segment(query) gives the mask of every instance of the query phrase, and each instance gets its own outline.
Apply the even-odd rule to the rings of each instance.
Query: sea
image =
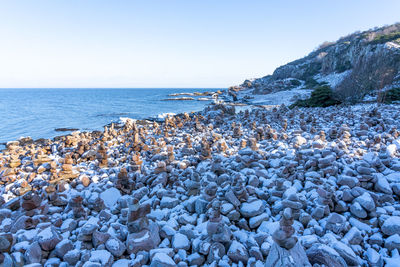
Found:
[[[104,125],[126,118],[138,119],[161,118],[168,113],[173,113],[177,114],[185,112],[200,111],[212,101],[184,100],[163,101],[164,99],[184,96],[169,96],[169,94],[203,92],[213,92],[225,88],[209,88],[205,89],[195,88],[158,88],[112,89],[108,88],[84,89],[77,88],[69,89],[38,89],[34,89],[0,89],[0,145],[10,141],[29,136],[35,140],[41,138],[51,138],[69,133],[54,131],[58,128],[75,128],[83,131],[102,130]]]

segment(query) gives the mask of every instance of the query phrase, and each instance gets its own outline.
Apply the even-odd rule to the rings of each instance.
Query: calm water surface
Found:
[[[168,94],[174,93],[215,91],[219,89],[179,89],[169,88],[167,89],[0,89],[0,143],[15,140],[22,136],[30,136],[34,139],[43,138],[49,138],[66,133],[53,131],[57,128],[77,128],[82,131],[89,130],[100,130],[105,125],[113,121],[118,121],[120,117],[127,117],[137,119],[143,119],[153,117],[163,113],[178,113],[200,110],[211,101],[162,101],[162,99],[168,98]]]

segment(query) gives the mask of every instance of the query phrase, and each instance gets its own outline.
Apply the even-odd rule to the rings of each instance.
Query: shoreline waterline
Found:
[[[28,136],[33,139],[48,138],[53,138],[61,134],[56,129],[68,128],[83,131],[91,131],[100,130],[106,125],[112,122],[116,122],[122,117],[128,117],[134,119],[150,119],[166,113],[177,113],[199,111],[212,101],[163,101],[162,99],[167,98],[169,94],[180,93],[192,94],[199,91],[200,96],[206,92],[216,92],[225,88],[95,88],[20,88],[16,89],[0,88],[0,112],[3,116],[0,120],[0,149],[2,144]]]

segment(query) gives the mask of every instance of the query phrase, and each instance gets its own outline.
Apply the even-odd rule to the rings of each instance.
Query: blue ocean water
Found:
[[[43,138],[50,138],[67,133],[54,131],[58,128],[77,128],[82,131],[103,129],[103,126],[113,121],[118,121],[120,117],[127,117],[137,119],[143,119],[153,117],[163,113],[176,113],[198,111],[205,107],[211,101],[162,101],[162,99],[168,98],[168,94],[186,92],[190,93],[195,92],[215,91],[219,89],[176,89],[172,88],[158,89],[108,89],[0,89],[0,143],[18,139],[22,136],[29,136],[34,139]]]

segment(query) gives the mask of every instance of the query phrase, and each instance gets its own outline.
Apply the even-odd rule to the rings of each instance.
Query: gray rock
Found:
[[[385,177],[383,176],[379,177],[378,176],[377,182],[375,184],[375,189],[380,192],[387,194],[392,194],[392,190],[389,183]]]
[[[126,243],[126,245],[128,253],[136,253],[139,251],[148,251],[155,248],[160,243],[160,239],[158,226],[154,223],[150,222],[149,226],[150,230],[143,230],[137,233],[130,233],[127,238]]]
[[[77,224],[77,221],[71,218],[67,219],[62,223],[62,224],[60,228],[62,232],[67,232],[67,231],[71,232],[72,231],[76,228]]]
[[[346,202],[351,202],[354,198],[355,197],[351,194],[351,190],[347,189],[343,190],[342,200]]]
[[[14,265],[14,263],[13,259],[10,255],[9,253],[2,253],[2,255],[4,258],[3,257],[3,262],[1,264],[2,267],[5,266],[10,266],[10,267]]]
[[[364,209],[370,212],[375,210],[375,203],[371,196],[368,192],[366,192],[361,195],[362,196],[357,197],[354,201],[359,203]]]
[[[40,263],[42,259],[42,251],[40,246],[38,242],[33,242],[28,248],[25,252],[25,262],[29,264],[32,263]]]
[[[195,206],[195,210],[198,215],[205,213],[207,210],[207,206],[209,203],[209,202],[201,198],[197,198],[199,199],[196,199]]]
[[[112,266],[113,267],[130,267],[131,260],[125,259],[121,259],[116,261],[115,261]]]
[[[350,206],[350,212],[357,217],[362,219],[367,217],[367,213],[357,201]]]
[[[311,266],[311,265],[303,248],[298,241],[295,246],[289,250],[282,248],[275,243],[272,246],[269,252],[265,265],[265,267],[271,267],[269,266],[278,267],[288,267]]]
[[[342,258],[336,250],[327,245],[319,243],[314,243],[312,247],[307,250],[306,253],[309,260],[312,265],[317,264],[321,265],[323,264],[328,267],[347,267],[346,261]]]
[[[352,249],[345,244],[339,241],[337,241],[333,243],[333,247],[346,262],[347,264],[351,266],[355,266],[359,265],[358,259],[356,255]]]
[[[37,239],[42,249],[46,251],[49,251],[55,248],[58,243],[61,242],[62,238],[61,236],[53,226],[50,226],[38,233]]]
[[[240,212],[244,217],[248,218],[253,217],[259,215],[265,210],[265,206],[263,202],[263,201],[257,199],[257,200],[250,202],[245,202],[241,204],[240,208]]]
[[[400,236],[400,216],[392,216],[385,220],[381,228],[382,232],[387,235],[390,236],[395,234],[399,234]]]
[[[99,221],[99,219],[95,217],[91,217],[82,227],[80,231],[80,234],[85,235],[90,235],[94,233],[99,227],[98,223]]]
[[[94,247],[97,248],[97,246],[102,245],[100,244],[105,244],[106,241],[110,238],[110,234],[109,233],[99,232],[100,231],[95,231],[94,233],[93,231],[92,240],[91,238]]]
[[[42,264],[38,263],[30,263],[32,264],[28,264],[23,267],[42,267]]]
[[[369,244],[373,245],[374,244],[378,244],[376,245],[381,246],[383,242],[383,239],[381,234],[380,233],[376,233],[371,236],[370,235]]]
[[[83,267],[100,267],[102,266],[101,263],[97,262],[94,262],[89,261],[85,262],[82,266]]]
[[[249,220],[249,227],[253,229],[258,227],[263,221],[268,220],[269,217],[267,213],[263,213],[257,216],[253,217],[252,216]]]
[[[63,256],[63,260],[69,264],[73,266],[79,261],[81,255],[79,250],[75,249],[69,251]]]
[[[338,179],[337,183],[340,185],[346,185],[350,187],[351,188],[355,187],[358,183],[358,179],[355,177],[348,176],[344,175],[341,175]]]
[[[228,217],[230,221],[237,221],[239,220],[241,216],[239,212],[236,210],[232,210],[232,211],[228,213],[227,217]]]
[[[369,266],[374,267],[382,267],[383,265],[383,259],[381,255],[372,248],[368,248],[366,252],[366,258],[368,262]]]
[[[386,239],[385,240],[385,244],[384,246],[390,251],[392,251],[394,249],[400,249],[400,235],[398,234],[394,234],[396,235],[392,235]]]
[[[175,254],[173,249],[171,248],[155,248],[157,249],[153,249],[149,251],[149,257],[152,258],[153,258],[153,256],[157,253],[164,253],[170,256],[171,257],[175,256],[173,255]]]
[[[60,265],[61,261],[59,258],[50,258],[45,262],[44,267],[58,267]]]
[[[67,239],[63,239],[62,241],[57,244],[55,248],[55,252],[57,256],[57,257],[62,258],[66,253],[74,248],[73,243],[69,240]]]
[[[172,245],[175,250],[183,249],[185,250],[189,250],[190,246],[190,242],[186,235],[180,233],[176,233],[173,237],[172,241]]]
[[[19,217],[18,216],[18,220],[17,218],[12,225],[11,229],[10,230],[11,233],[15,233],[19,230],[21,229],[25,229],[27,224],[27,221],[31,220],[31,218],[27,216],[23,215]]]
[[[400,172],[394,172],[396,173],[392,173],[386,176],[386,178],[389,182],[396,183],[400,183]]]
[[[118,257],[122,256],[126,249],[126,247],[124,243],[122,242],[117,238],[110,238],[106,241],[105,246],[106,248],[113,256]]]
[[[164,253],[156,253],[151,260],[151,262],[150,267],[172,267],[176,266],[176,264],[170,256]]]
[[[326,229],[338,234],[338,233],[342,232],[345,228],[346,218],[343,216],[337,213],[331,213],[328,218],[326,224]]]
[[[225,203],[221,205],[221,213],[225,215],[227,214],[235,208],[231,203]]]
[[[247,251],[245,247],[240,243],[236,241],[233,241],[231,244],[227,253],[228,257],[234,262],[236,263],[241,262],[245,264],[247,263],[249,256]]]
[[[165,196],[163,196],[160,202],[160,207],[161,209],[166,208],[170,209],[173,208],[179,204],[179,199]]]
[[[256,260],[260,260],[260,261],[264,260],[263,257],[262,253],[259,247],[255,246],[254,246],[249,249],[249,257],[251,258],[255,258]]]
[[[15,252],[11,254],[12,259],[13,257],[14,265],[16,267],[21,267],[25,265],[24,255],[20,252]]]
[[[187,257],[187,260],[190,266],[191,266],[195,265],[200,266],[204,263],[205,259],[204,256],[203,256],[196,252],[192,254]]]
[[[219,261],[225,254],[226,256],[226,251],[224,245],[218,242],[213,242],[209,248],[209,254],[208,252],[207,262],[210,263],[211,263],[215,261]]]
[[[111,253],[106,250],[94,250],[96,251],[91,251],[89,261],[91,262],[100,263],[101,265],[102,266],[107,267],[111,267],[112,264],[114,260],[112,255],[111,254]]]
[[[106,207],[110,208],[110,209],[116,204],[118,200],[121,196],[121,194],[119,190],[113,187],[107,189],[100,194],[100,197],[103,201]]]
[[[173,237],[176,233],[176,232],[170,225],[166,224],[167,225],[164,225],[160,231],[160,234],[161,238],[167,238],[169,239]]]
[[[324,208],[323,208],[319,206],[314,209],[313,210],[311,214],[312,217],[316,219],[322,219],[324,216],[325,211]]]
[[[225,195],[226,199],[233,205],[236,207],[238,207],[240,204],[240,202],[234,194],[232,190],[229,190]]]
[[[6,233],[8,234],[0,234],[0,252],[9,252],[13,244],[13,239],[14,241],[13,235],[10,233]]]
[[[397,184],[393,184],[392,187],[394,194],[395,194],[400,197],[400,183],[395,183]]]
[[[349,244],[353,245],[357,245],[360,244],[363,239],[361,235],[361,232],[356,227],[352,227],[346,234],[344,237],[344,238],[348,240]]]
[[[373,169],[368,167],[360,166],[358,167],[357,168],[357,172],[363,175],[370,175],[373,171]]]

